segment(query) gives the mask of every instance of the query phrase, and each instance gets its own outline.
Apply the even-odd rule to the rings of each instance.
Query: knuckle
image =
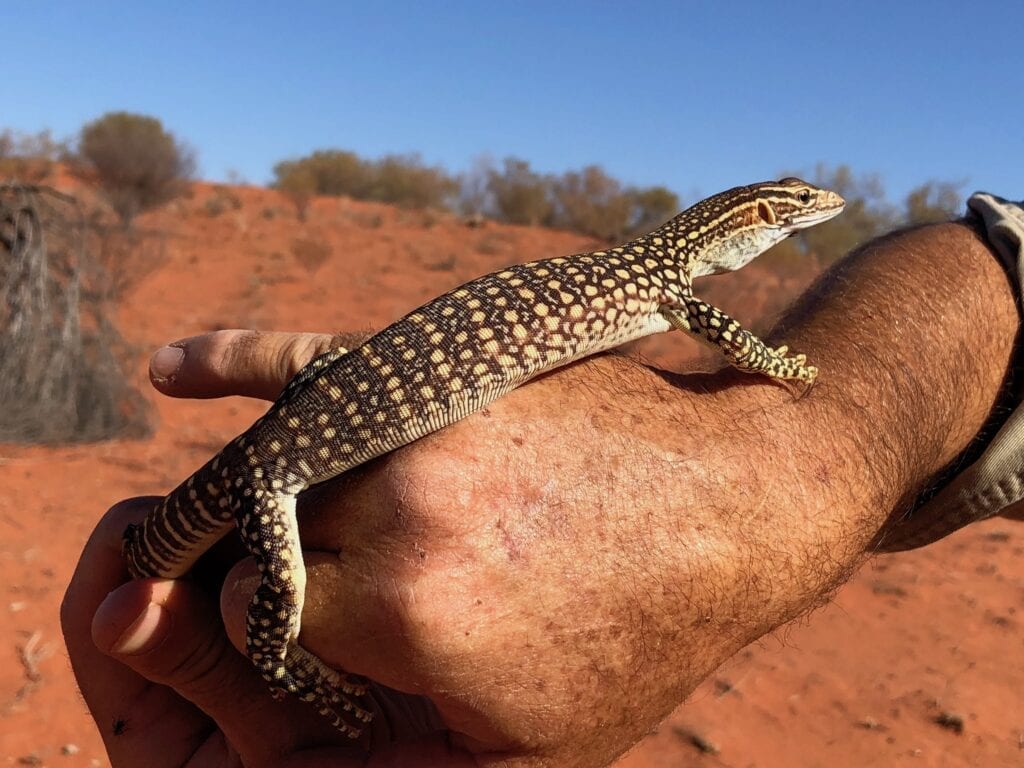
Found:
[[[294,376],[308,363],[319,355],[329,350],[332,345],[330,336],[314,334],[293,334],[288,336],[284,343],[279,347],[276,370],[287,380]]]
[[[188,359],[200,370],[223,381],[230,381],[247,376],[258,365],[259,349],[262,344],[257,331],[232,329],[215,331],[186,341]]]
[[[211,338],[213,353],[211,357],[215,360],[222,360],[226,370],[238,370],[249,371],[260,366],[261,360],[265,355],[265,344],[262,332],[251,330],[216,331]]]
[[[231,688],[235,674],[234,665],[230,663],[228,654],[233,652],[223,637],[212,633],[180,654],[167,659],[163,669],[157,672],[175,686],[196,695],[211,695],[224,688]]]

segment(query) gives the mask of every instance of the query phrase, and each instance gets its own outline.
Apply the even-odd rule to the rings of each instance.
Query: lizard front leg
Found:
[[[787,356],[788,347],[784,345],[776,348],[770,347],[728,315],[709,303],[694,297],[683,297],[683,306],[662,306],[661,313],[674,328],[693,334],[720,348],[733,365],[744,371],[761,373],[773,378],[787,380],[799,380],[809,384],[813,383],[818,373],[817,367],[806,365],[806,356],[802,354]]]

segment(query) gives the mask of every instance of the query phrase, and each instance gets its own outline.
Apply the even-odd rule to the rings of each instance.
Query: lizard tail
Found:
[[[198,558],[234,526],[236,506],[222,476],[221,465],[225,460],[219,456],[210,461],[162,500],[151,514],[147,515],[141,523],[129,525],[124,533],[122,551],[130,572],[133,578],[157,577],[176,578],[186,573]]]

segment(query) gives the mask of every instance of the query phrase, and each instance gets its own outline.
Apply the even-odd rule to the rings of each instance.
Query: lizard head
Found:
[[[820,188],[796,178],[790,177],[781,180],[760,183],[728,190],[699,203],[681,215],[693,241],[693,277],[739,269],[782,240],[802,230],[828,220],[842,212],[845,202],[837,193]]]
[[[787,236],[830,219],[841,213],[845,205],[844,199],[834,192],[816,187],[795,177],[788,177],[776,182],[770,182],[752,186],[756,219],[766,226],[780,228]]]

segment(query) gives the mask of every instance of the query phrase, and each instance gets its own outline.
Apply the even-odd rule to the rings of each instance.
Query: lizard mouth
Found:
[[[845,209],[845,204],[842,203],[833,208],[825,211],[819,211],[813,214],[795,217],[789,222],[789,226],[796,228],[793,234],[803,229],[811,227],[829,220],[839,215]]]

